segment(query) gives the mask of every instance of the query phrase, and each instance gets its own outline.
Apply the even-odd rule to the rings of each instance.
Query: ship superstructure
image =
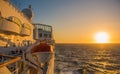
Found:
[[[32,31],[34,27],[31,23],[29,19],[26,17],[25,16],[23,13],[16,8],[8,1],[4,0],[0,0],[0,39],[1,37],[0,41],[0,45],[3,46],[10,45],[8,46],[12,45],[17,47],[18,46],[24,46],[25,43],[24,42],[26,41],[34,43],[33,35],[33,31]]]
[[[45,40],[49,43],[53,44],[54,43],[53,32],[52,26],[44,24],[36,23],[34,23],[34,32],[33,30],[34,34],[34,39],[37,40]]]
[[[30,4],[28,8],[22,10],[22,12],[20,11],[7,0],[0,0],[0,74],[44,74],[54,74],[54,41],[53,37],[52,26],[37,23],[35,24],[32,23],[33,11],[31,10],[31,6]]]

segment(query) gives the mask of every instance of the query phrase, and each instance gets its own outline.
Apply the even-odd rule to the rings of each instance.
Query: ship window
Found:
[[[48,28],[50,27],[46,27],[46,31],[50,31],[49,30]]]
[[[44,31],[46,31],[46,26],[44,26]]]
[[[40,33],[40,31],[43,29],[38,29]]]
[[[42,33],[39,33],[39,37],[42,37]]]
[[[45,26],[44,27],[44,31],[47,31],[51,32],[51,27]]]
[[[49,38],[51,38],[51,34],[49,34]]]
[[[44,31],[52,32],[52,27],[47,25],[39,24],[36,25],[37,29],[40,29]]]
[[[46,34],[44,34],[44,36],[46,39],[48,35]]]
[[[48,27],[48,31],[52,32],[51,31],[51,27]]]
[[[39,29],[44,30],[44,27],[41,25],[39,25]]]
[[[50,27],[48,27],[48,31],[50,31]]]

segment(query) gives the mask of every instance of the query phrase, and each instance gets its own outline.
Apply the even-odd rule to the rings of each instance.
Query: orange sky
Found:
[[[85,2],[89,5],[76,5],[82,3],[78,3],[77,2],[75,6],[68,5],[68,7],[65,7],[59,11],[57,12],[60,13],[62,15],[63,12],[64,16],[59,16],[60,17],[56,19],[53,25],[55,25],[54,28],[55,30],[54,35],[55,33],[55,38],[57,43],[96,43],[94,37],[97,32],[101,32],[103,31],[107,33],[110,37],[110,43],[119,43],[120,41],[120,23],[120,17],[118,17],[120,14],[120,8],[119,10],[118,5],[114,5],[117,3],[114,1],[106,3],[104,3],[105,2],[101,0],[101,4],[98,3],[97,1],[92,3],[89,3]],[[104,5],[102,6],[101,6],[102,4]],[[83,7],[80,7],[81,6]],[[64,9],[65,8],[67,9]]]

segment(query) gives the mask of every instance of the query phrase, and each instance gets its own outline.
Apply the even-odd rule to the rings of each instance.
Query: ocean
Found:
[[[55,74],[120,74],[120,44],[56,44],[55,51]]]

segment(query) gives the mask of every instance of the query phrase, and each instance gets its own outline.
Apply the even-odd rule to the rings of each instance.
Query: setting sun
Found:
[[[95,39],[97,43],[108,43],[109,41],[109,35],[105,32],[99,32],[95,35]]]

